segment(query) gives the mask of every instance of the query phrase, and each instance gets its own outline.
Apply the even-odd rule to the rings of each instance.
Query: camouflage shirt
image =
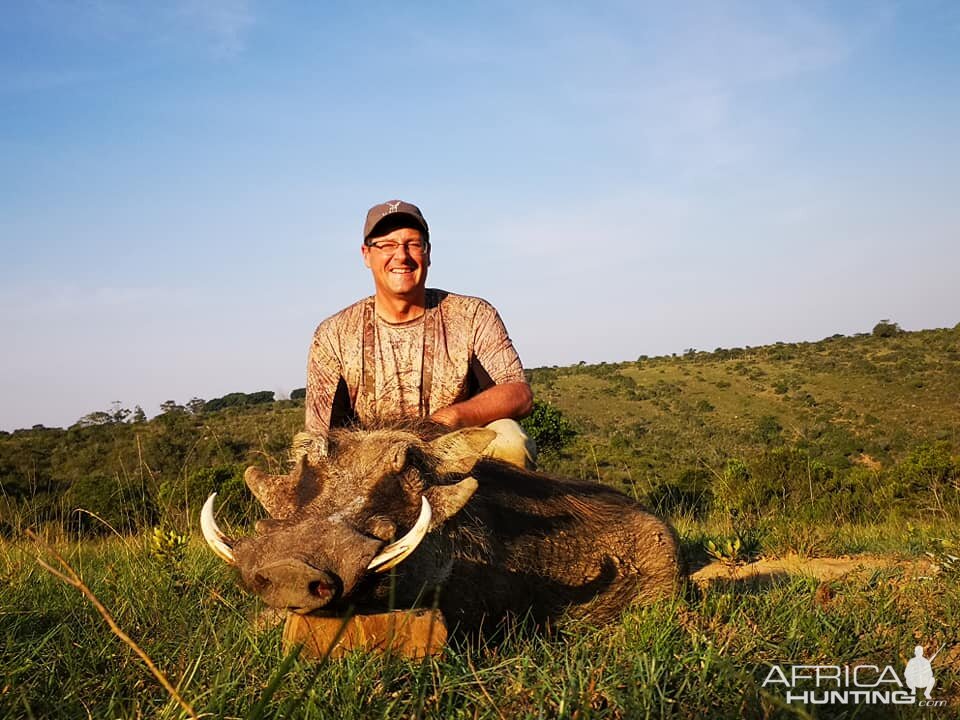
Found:
[[[479,298],[463,296],[436,289],[426,289],[426,313],[413,321],[392,325],[375,314],[373,297],[366,298],[323,321],[316,329],[308,356],[306,394],[306,430],[325,437],[330,427],[357,421],[364,423],[426,417],[440,409],[469,398],[492,385],[526,381],[520,359],[494,306]]]

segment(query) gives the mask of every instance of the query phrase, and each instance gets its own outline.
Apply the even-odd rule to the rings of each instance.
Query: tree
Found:
[[[204,410],[206,403],[204,399],[198,397],[194,397],[186,403],[186,408],[192,415],[200,415]]]
[[[124,422],[131,413],[129,409],[122,407],[121,402],[116,400],[111,403],[111,408],[110,412],[111,418],[111,422],[118,423]]]
[[[204,408],[204,412],[215,412],[228,407],[242,406],[247,404],[247,394],[240,392],[233,392],[219,398],[212,399],[206,402]]]
[[[147,419],[145,413],[140,405],[136,405],[132,416],[131,423],[141,423],[146,422]]]
[[[182,413],[186,411],[185,407],[172,400],[167,400],[160,404],[161,414],[169,414]]]
[[[78,420],[75,424],[76,427],[88,427],[121,423],[125,422],[131,412],[129,409],[122,407],[120,401],[112,401],[110,411],[97,411],[89,413]]]
[[[898,324],[887,319],[883,319],[875,325],[872,331],[872,336],[884,338],[892,337],[902,332]]]
[[[94,411],[82,417],[77,421],[76,426],[83,427],[87,427],[105,425],[113,422],[112,417],[109,413],[102,411]]]

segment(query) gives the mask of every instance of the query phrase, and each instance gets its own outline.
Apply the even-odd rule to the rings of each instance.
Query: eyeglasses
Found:
[[[421,256],[428,250],[429,244],[421,240],[412,240],[404,243],[400,243],[393,241],[383,241],[368,243],[368,247],[374,248],[386,255],[394,255],[402,245],[405,252],[412,256]]]

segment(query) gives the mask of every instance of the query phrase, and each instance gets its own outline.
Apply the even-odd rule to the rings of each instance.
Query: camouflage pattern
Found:
[[[391,324],[375,316],[373,297],[363,299],[322,322],[316,330],[308,357],[306,395],[306,431],[326,438],[330,428],[356,422],[365,425],[425,418],[437,410],[467,399],[496,384],[526,382],[520,359],[496,309],[484,300],[435,289],[426,289],[426,314],[409,323]]]

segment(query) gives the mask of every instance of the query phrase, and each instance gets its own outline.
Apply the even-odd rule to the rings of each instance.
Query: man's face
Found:
[[[406,245],[411,242],[418,243],[422,242],[422,236],[419,230],[411,228],[399,228],[381,236],[369,238],[370,245],[361,246],[365,265],[372,271],[377,292],[392,297],[414,300],[422,298],[425,286],[429,262],[429,245],[425,243],[419,252]],[[396,249],[393,253],[375,247],[382,243],[397,243]]]

